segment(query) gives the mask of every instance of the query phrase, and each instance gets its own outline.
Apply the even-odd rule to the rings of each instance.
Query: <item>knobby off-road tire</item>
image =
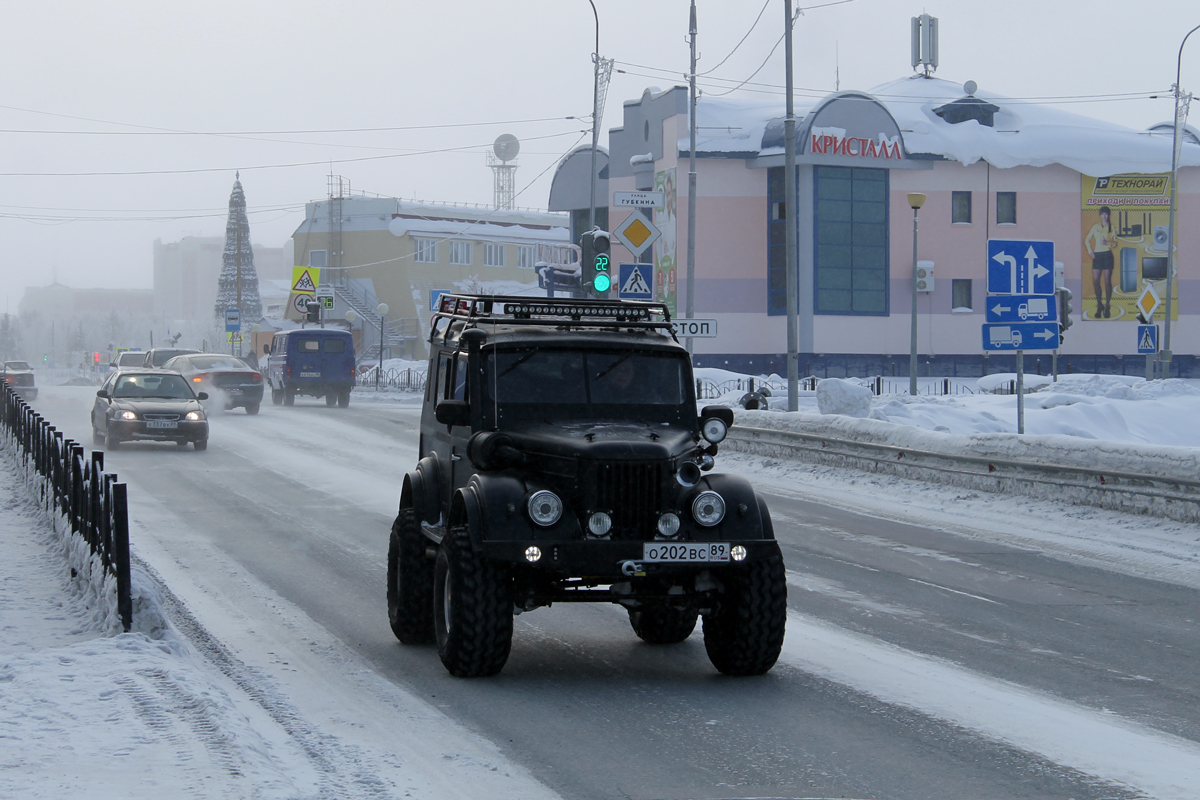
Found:
[[[389,545],[387,568],[387,605],[391,629],[401,643],[412,645],[433,643],[435,639],[433,620],[433,592],[434,562],[425,556],[426,541],[419,529],[414,508],[402,508],[392,526]]]
[[[703,620],[703,630],[705,648],[712,664],[722,673],[733,676],[761,675],[769,671],[778,659],[784,638],[786,619],[786,574],[781,555],[773,555],[766,559],[730,569],[721,576],[724,586],[717,608]]]
[[[698,613],[696,608],[690,604],[680,607],[666,603],[645,604],[640,610],[629,610],[628,614],[632,628],[638,637],[649,644],[675,644],[686,640],[695,629]]]
[[[440,658],[449,672],[458,677],[483,677],[497,674],[503,667],[510,653],[513,630],[513,607],[510,572],[506,565],[487,561],[474,549],[467,527],[458,525],[444,538],[435,563],[433,595],[433,620]]]

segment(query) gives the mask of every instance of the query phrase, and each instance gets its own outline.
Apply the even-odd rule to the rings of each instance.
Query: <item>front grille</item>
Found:
[[[666,465],[660,462],[601,462],[596,465],[597,510],[609,510],[613,518],[612,539],[653,539],[657,513],[663,509],[663,479]]]
[[[164,421],[179,421],[182,415],[175,413],[147,413],[143,415],[143,419],[147,420]]]

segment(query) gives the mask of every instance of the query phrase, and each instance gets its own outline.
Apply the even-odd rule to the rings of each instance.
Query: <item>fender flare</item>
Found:
[[[580,539],[583,535],[576,515],[568,506],[556,525],[545,528],[534,525],[527,517],[525,510],[528,495],[537,487],[528,485],[524,479],[514,474],[501,472],[474,475],[466,486],[457,491],[451,505],[450,525],[468,524],[474,541],[509,541],[544,537],[558,541]]]
[[[411,506],[416,512],[418,519],[433,524],[438,522],[440,515],[440,504],[438,500],[440,489],[440,471],[437,459],[431,456],[427,456],[419,461],[416,468],[404,476],[400,502],[400,507]]]
[[[754,490],[749,481],[742,476],[727,474],[712,474],[705,476],[697,489],[706,489],[717,492],[726,502],[726,520],[720,525],[727,530],[726,526],[731,526],[742,539],[774,539],[773,527],[768,513],[764,519],[766,504]]]

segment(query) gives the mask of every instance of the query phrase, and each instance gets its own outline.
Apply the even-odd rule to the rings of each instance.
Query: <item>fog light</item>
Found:
[[[706,491],[699,494],[693,502],[692,507],[692,515],[698,524],[708,527],[715,526],[721,522],[725,515],[725,504],[720,495],[711,491]]]
[[[529,499],[527,507],[529,515],[534,522],[545,527],[551,526],[558,522],[562,513],[562,503],[558,496],[552,492],[545,490],[541,490],[533,494]]]
[[[542,556],[541,550],[536,546],[530,546],[524,551],[524,555],[527,561],[531,563],[536,563]]]
[[[659,534],[665,538],[672,538],[678,534],[680,529],[680,522],[679,517],[674,513],[668,512],[663,514],[658,518],[657,527]]]
[[[745,560],[748,554],[746,548],[741,545],[736,545],[731,548],[730,554],[733,561],[739,562]]]
[[[604,512],[595,512],[589,517],[588,524],[588,528],[591,535],[598,538],[606,537],[610,532],[612,525],[612,521],[610,515]]]

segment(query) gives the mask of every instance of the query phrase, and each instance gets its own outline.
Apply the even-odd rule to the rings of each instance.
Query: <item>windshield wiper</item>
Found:
[[[538,350],[533,350],[518,359],[497,376],[502,377],[511,372],[519,366],[524,363],[537,354]]]
[[[601,378],[608,373],[627,360],[632,357],[633,353],[628,353],[597,374],[595,377],[597,379]]]

